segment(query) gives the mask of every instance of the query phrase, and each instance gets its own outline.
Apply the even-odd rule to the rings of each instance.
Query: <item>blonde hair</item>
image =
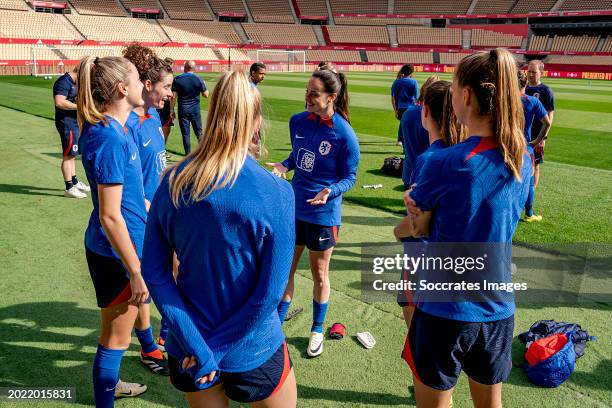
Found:
[[[202,133],[199,146],[178,164],[169,169],[169,180],[170,192],[173,204],[178,207],[184,194],[189,193],[189,198],[183,200],[184,203],[201,201],[214,191],[233,184],[237,178],[248,154],[253,151],[252,140],[257,124],[261,117],[262,105],[259,93],[253,89],[246,73],[242,71],[228,71],[223,74],[212,92],[205,129]]]
[[[523,133],[524,123],[524,115],[518,87],[516,62],[511,53],[501,47],[490,51],[472,54],[463,58],[459,63],[455,71],[455,78],[459,86],[471,88],[475,95],[478,103],[480,115],[489,116],[492,122],[494,135],[497,141],[505,163],[509,168],[516,179],[521,181],[521,171],[526,143]]]
[[[102,112],[117,98],[117,86],[123,81],[127,86],[131,63],[124,58],[111,56],[99,58],[90,56],[84,58],[80,61],[78,73],[77,116],[80,129],[82,129],[85,122],[93,124],[100,122],[106,124],[109,122]]]

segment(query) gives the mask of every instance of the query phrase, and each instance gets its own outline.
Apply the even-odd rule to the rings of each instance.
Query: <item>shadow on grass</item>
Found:
[[[298,385],[298,396],[299,400],[310,399],[322,399],[336,402],[341,406],[351,406],[354,404],[365,404],[368,406],[382,405],[387,406],[393,405],[402,406],[415,405],[416,402],[413,396],[407,397],[396,395],[391,395],[387,393],[381,393],[363,392],[347,390],[326,389],[302,385]]]
[[[0,386],[51,387],[76,387],[76,402],[88,405],[93,405],[91,374],[92,365],[98,340],[99,320],[99,313],[97,309],[83,308],[74,302],[40,302],[17,304],[0,309]],[[158,403],[171,407],[183,405],[183,396],[169,384],[167,377],[152,374],[140,364],[138,357],[130,355],[123,358],[121,369],[121,378],[126,381],[144,383],[149,386],[149,391],[138,398],[145,401]],[[152,319],[154,329],[159,328],[159,321]],[[133,343],[130,350],[135,351],[139,348]]]
[[[28,195],[50,196],[59,197],[63,197],[63,192],[61,189],[57,189],[42,187],[25,185],[13,184],[0,184],[0,193],[6,193]]]

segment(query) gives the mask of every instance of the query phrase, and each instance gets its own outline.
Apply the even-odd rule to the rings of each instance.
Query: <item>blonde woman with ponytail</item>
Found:
[[[199,146],[181,162],[166,172],[151,204],[145,238],[143,262],[143,274],[154,301],[169,327],[169,333],[165,343],[171,381],[175,388],[185,393],[191,407],[228,407],[230,399],[254,407],[287,408],[296,407],[296,382],[278,314],[276,310],[288,280],[294,244],[294,220],[295,202],[291,186],[262,168],[250,153],[254,151],[253,136],[258,133],[262,120],[262,102],[258,91],[253,89],[246,72],[230,71],[222,75],[212,93],[206,125]],[[173,252],[180,260],[176,283],[173,278]]]
[[[516,63],[512,55],[505,49],[495,49],[467,56],[457,65],[452,85],[452,105],[458,121],[467,127],[469,136],[454,146],[436,151],[428,159],[416,178],[414,188],[406,193],[405,200],[416,225],[430,212],[428,251],[433,249],[432,242],[454,243],[452,257],[475,256],[466,249],[475,247],[458,243],[479,243],[490,258],[481,272],[471,271],[471,282],[479,283],[481,290],[474,296],[432,301],[423,291],[414,294],[416,304],[403,354],[413,373],[418,407],[448,406],[460,372],[464,371],[469,378],[472,399],[476,407],[501,407],[502,382],[507,379],[512,366],[511,349],[514,324],[514,300],[505,293],[484,291],[484,280],[508,282],[512,238],[528,193],[528,182],[532,169],[523,134],[523,111],[518,91]]]
[[[146,213],[142,182],[142,172],[137,148],[124,126],[131,111],[144,104],[142,93],[143,85],[133,64],[121,57],[86,57],[79,64],[79,82],[77,110],[80,128],[79,149],[82,153],[83,166],[92,190],[93,209],[85,235],[86,256],[96,295],[98,305],[101,309],[101,333],[93,367],[93,380],[95,404],[97,408],[114,406],[114,397],[135,396],[146,391],[146,385],[119,381],[118,377],[121,360],[131,341],[131,333],[140,305],[148,299],[148,289],[142,277],[140,263],[146,218]]]

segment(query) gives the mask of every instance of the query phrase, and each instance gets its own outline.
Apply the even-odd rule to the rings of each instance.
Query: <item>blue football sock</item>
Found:
[[[159,337],[163,340],[165,340],[166,339],[168,334],[169,328],[167,324],[165,319],[162,316],[160,329],[159,333]]]
[[[150,326],[149,328],[142,330],[135,329],[135,332],[141,346],[143,353],[149,353],[154,351],[158,348],[153,337],[152,329]]]
[[[277,308],[277,311],[282,325],[284,321],[291,303],[291,299],[287,301],[282,299]]]
[[[99,344],[97,350],[95,357],[93,367],[93,375],[94,397],[96,408],[112,408],[114,404],[114,391],[119,378],[119,372],[120,364],[125,350],[119,350],[109,349]]]
[[[535,183],[534,181],[535,179],[533,175],[530,180],[529,192],[528,195],[525,206],[525,215],[529,217],[533,215],[533,206],[535,190]]]
[[[311,332],[323,333],[323,326],[328,306],[328,303],[319,303],[313,300],[313,323],[311,328]]]

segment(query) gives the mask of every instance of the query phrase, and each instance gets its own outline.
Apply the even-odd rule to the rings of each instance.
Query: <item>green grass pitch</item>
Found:
[[[51,91],[52,81],[27,77],[0,77],[0,256],[3,261],[0,276],[0,386],[76,386],[78,406],[92,406],[91,365],[95,351],[99,319],[83,249],[83,235],[91,209],[91,200],[66,200],[62,195],[59,140],[52,121],[53,111]],[[294,306],[304,306],[305,312],[284,326],[298,381],[299,407],[397,407],[414,405],[408,366],[399,358],[406,332],[399,308],[393,303],[366,303],[360,299],[360,245],[365,242],[392,242],[391,231],[402,211],[401,180],[379,174],[384,157],[402,154],[394,142],[398,124],[391,111],[389,89],[394,75],[379,73],[349,73],[352,123],[360,139],[362,157],[358,178],[343,207],[343,225],[331,267],[332,295],[326,324],[340,321],[347,325],[349,336],[341,341],[326,340],[324,356],[309,360],[305,354],[309,327],[312,282],[306,261],[299,266]],[[535,204],[536,212],[544,214],[544,222],[536,225],[520,223],[515,238],[516,244],[589,242],[610,243],[612,227],[612,156],[612,82],[550,79],[545,81],[555,90],[556,112]],[[530,384],[520,367],[524,347],[515,339],[513,346],[514,369],[504,388],[504,404],[509,407],[612,407],[612,341],[610,330],[612,305],[600,303],[580,307],[569,304],[518,305],[515,335],[539,319],[549,318],[578,322],[600,339],[589,344],[571,379],[557,389],[541,389]],[[289,116],[302,110],[307,74],[271,73],[259,87],[266,103],[268,160],[284,160],[290,149],[287,126]],[[166,379],[155,377],[138,364],[136,339],[122,362],[121,379],[148,383],[150,390],[140,398],[118,401],[117,407],[170,407],[186,405],[181,395],[173,390]],[[466,377],[462,376],[454,396],[455,407],[471,407]],[[377,338],[377,346],[368,352],[355,341],[355,332],[368,330]],[[177,126],[170,136],[168,151],[178,154],[183,150]],[[11,404],[1,401],[2,406],[31,407],[42,405],[36,402]],[[383,189],[366,190],[361,185],[383,183]],[[204,74],[211,89],[217,74]],[[159,328],[159,316],[155,311],[153,319],[154,331]],[[422,83],[427,75],[417,73],[417,79]],[[47,403],[42,406],[68,406],[60,403]]]

